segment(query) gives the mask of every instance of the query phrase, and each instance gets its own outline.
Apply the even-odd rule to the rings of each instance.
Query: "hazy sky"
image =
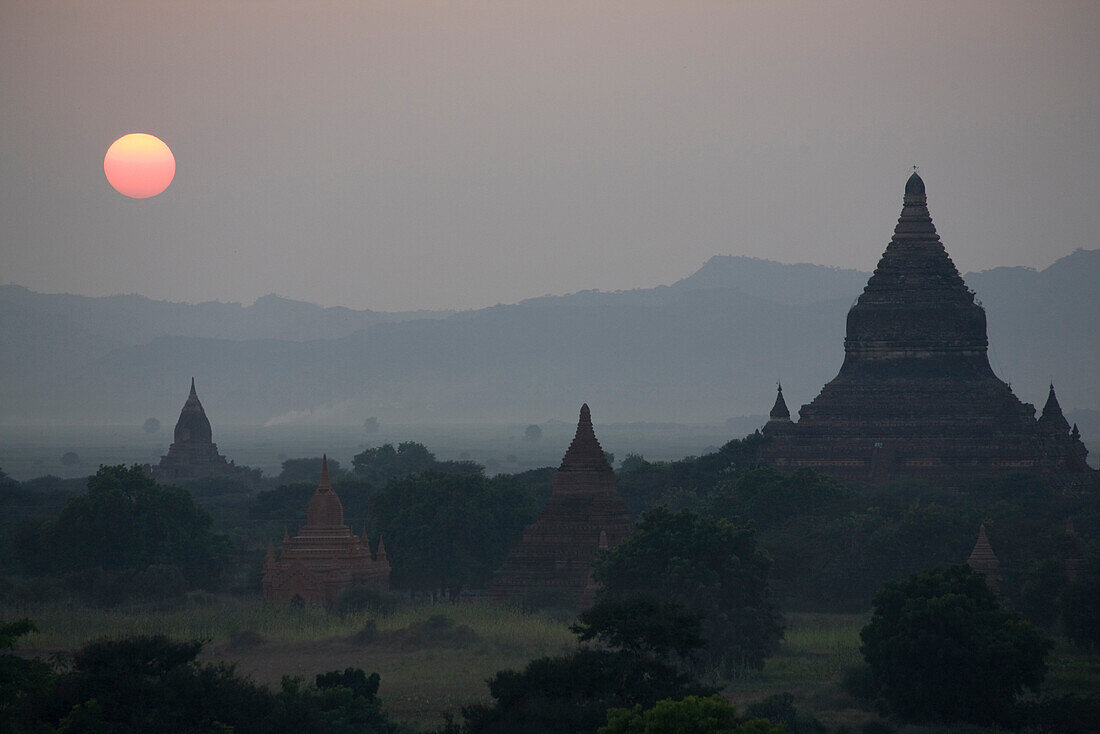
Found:
[[[136,292],[159,299],[250,301],[270,292],[319,303],[386,310],[480,306],[590,288],[623,289],[673,282],[718,253],[872,269],[892,233],[909,167],[919,163],[939,232],[962,271],[1009,265],[1043,267],[1078,247],[1100,248],[1100,2],[882,2],[519,1],[243,2],[20,2],[4,0],[0,13],[0,282],[93,295]],[[114,138],[131,131],[151,132],[169,143],[177,158],[177,178],[165,194],[143,202],[126,199],[109,188],[102,171],[103,154]]]

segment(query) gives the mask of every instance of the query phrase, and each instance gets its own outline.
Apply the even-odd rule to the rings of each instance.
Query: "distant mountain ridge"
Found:
[[[174,304],[132,296],[98,298],[34,293],[18,286],[0,286],[0,420],[8,424],[50,422],[137,423],[152,415],[173,422],[193,375],[213,424],[306,421],[353,424],[372,414],[391,422],[538,421],[565,416],[589,400],[596,421],[721,422],[730,416],[766,413],[774,398],[774,382],[781,378],[791,411],[811,400],[841,365],[846,312],[870,276],[867,272],[717,255],[689,276],[667,286],[617,292],[587,291],[470,311],[392,314],[315,306],[268,295],[247,308],[238,304]],[[1098,331],[1100,250],[1079,250],[1044,269],[998,268],[963,276],[988,312],[991,363],[1024,401],[1041,404],[1052,378],[1065,409],[1100,409],[1100,335]]]

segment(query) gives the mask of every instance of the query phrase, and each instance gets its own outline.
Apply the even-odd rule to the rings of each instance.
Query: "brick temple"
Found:
[[[175,427],[173,440],[166,455],[162,456],[158,465],[152,472],[158,480],[188,479],[233,474],[237,469],[221,455],[212,439],[212,428],[196,392],[194,378],[192,378],[190,392]]]
[[[576,434],[552,480],[551,496],[536,521],[525,529],[520,542],[511,550],[492,587],[492,598],[497,601],[528,597],[536,593],[559,592],[563,601],[585,608],[591,604],[596,588],[592,578],[593,561],[597,550],[614,546],[631,532],[633,525],[629,511],[617,491],[615,475],[594,433],[589,407],[586,403],[581,409]]]
[[[372,556],[367,535],[357,536],[345,525],[342,504],[330,484],[326,455],[322,460],[321,479],[307,506],[307,522],[294,537],[284,536],[282,547],[277,556],[273,543],[269,545],[263,569],[262,585],[265,602],[280,604],[298,602],[313,606],[329,606],[343,590],[354,584],[370,584],[388,591],[391,569],[382,539],[378,543],[377,552]]]
[[[802,406],[797,423],[792,421],[780,390],[763,433],[771,438],[761,457],[779,468],[813,467],[840,478],[878,481],[900,476],[954,477],[1012,471],[1038,471],[1070,478],[1070,484],[1095,487],[1097,473],[1086,464],[1087,451],[1075,426],[1071,428],[1062,413],[1052,386],[1041,417],[1036,421],[1034,405],[1021,402],[989,366],[985,311],[965,284],[939,238],[930,216],[924,182],[915,171],[906,182],[902,211],[893,236],[865,288],[848,313],[844,360],[839,372],[811,403]]]

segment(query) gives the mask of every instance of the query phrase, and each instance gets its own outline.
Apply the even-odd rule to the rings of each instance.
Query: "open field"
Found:
[[[262,683],[277,686],[283,674],[311,679],[315,674],[351,666],[379,672],[386,709],[397,719],[424,727],[440,723],[445,712],[457,714],[463,705],[489,700],[485,680],[500,668],[522,668],[530,658],[567,653],[575,643],[567,622],[482,603],[418,604],[387,615],[364,613],[337,616],[318,609],[269,608],[256,599],[198,599],[180,608],[161,610],[126,608],[103,610],[73,605],[0,605],[0,620],[31,616],[41,632],[21,639],[23,654],[38,655],[70,650],[96,638],[162,633],[178,639],[206,639],[203,661],[234,661],[239,671]],[[773,694],[790,691],[799,710],[811,712],[830,727],[846,725],[857,731],[863,723],[876,718],[840,687],[845,669],[859,664],[859,631],[866,621],[865,615],[790,614],[786,638],[762,671],[747,671],[725,685],[724,694],[740,707]],[[1044,694],[1091,693],[1100,688],[1100,658],[1083,655],[1060,642],[1050,659]],[[936,731],[912,726],[912,733]],[[363,632],[373,622],[376,630]]]

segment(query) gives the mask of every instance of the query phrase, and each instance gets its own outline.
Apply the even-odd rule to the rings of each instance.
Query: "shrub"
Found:
[[[1037,688],[1045,675],[1045,658],[1053,643],[1016,613],[1001,607],[982,575],[963,565],[917,573],[905,581],[887,584],[875,598],[872,620],[861,632],[862,652],[871,668],[877,690],[897,715],[916,720],[966,721],[983,724],[1003,719],[1024,688]]]

